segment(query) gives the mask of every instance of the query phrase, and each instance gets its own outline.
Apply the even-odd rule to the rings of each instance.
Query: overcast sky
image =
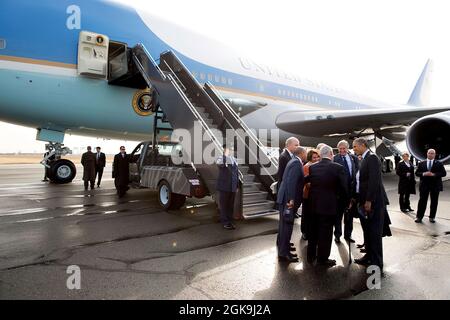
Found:
[[[304,77],[320,81],[383,101],[405,104],[427,59],[432,58],[434,62],[433,85],[431,99],[432,105],[450,105],[449,87],[450,83],[450,48],[449,43],[450,21],[448,17],[450,5],[447,1],[409,1],[317,0],[311,1],[289,0],[238,0],[216,1],[195,0],[183,1],[168,0],[160,1],[128,0],[123,2],[136,4],[147,8],[150,12],[214,38],[239,49],[257,61],[287,70]],[[45,144],[35,142],[35,131],[0,123],[0,134],[15,138],[1,142],[0,152],[42,152]],[[103,144],[109,152],[115,152],[120,142],[67,136],[65,142],[67,146],[82,148],[88,144]]]

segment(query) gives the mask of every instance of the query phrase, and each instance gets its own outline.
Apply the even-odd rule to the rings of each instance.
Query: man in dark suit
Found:
[[[277,186],[277,190],[279,190],[281,185],[282,180],[285,169],[289,161],[294,158],[293,152],[296,147],[300,146],[300,143],[298,139],[294,137],[289,137],[285,142],[285,148],[281,154],[279,155],[278,166],[277,179],[278,177]],[[280,230],[278,230],[277,241],[277,247],[279,242]],[[294,244],[290,243],[291,250],[294,250]],[[279,220],[281,221],[281,214],[280,212]]]
[[[277,194],[277,203],[279,206],[280,213],[278,243],[277,241],[278,251],[278,256],[280,261],[294,262],[298,261],[297,256],[290,253],[291,250],[290,241],[292,234],[295,217],[295,214],[299,208],[302,202],[302,192],[304,184],[304,177],[302,160],[299,157],[303,148],[297,146],[293,151],[294,158],[289,161],[284,172],[281,184]]]
[[[81,164],[83,165],[83,176],[84,186],[85,190],[88,190],[88,185],[90,182],[90,186],[91,190],[94,189],[95,181],[95,155],[91,150],[91,146],[87,146],[87,152],[83,153],[81,160]]]
[[[420,195],[418,205],[417,214],[415,222],[421,223],[426,209],[429,195],[431,200],[430,209],[429,221],[434,224],[437,210],[439,194],[443,190],[442,177],[446,177],[446,171],[442,163],[435,159],[436,153],[435,149],[429,149],[427,153],[427,160],[420,162],[416,171],[416,176],[420,177],[419,191]]]
[[[106,165],[106,158],[104,153],[102,152],[100,147],[96,147],[96,152],[97,150],[96,157],[96,171],[97,183],[97,187],[100,187],[102,177],[105,165]]]
[[[292,159],[294,158],[293,152],[295,148],[296,148],[301,145],[298,139],[294,137],[291,137],[286,140],[285,144],[285,148],[281,154],[280,154],[278,162],[279,163],[278,167],[278,171],[277,175],[278,179],[278,186],[277,184],[278,189],[279,189],[287,163]]]
[[[410,194],[416,194],[415,186],[416,184],[414,173],[414,164],[410,161],[408,152],[404,152],[402,155],[403,160],[398,163],[396,167],[396,173],[399,177],[398,189],[400,210],[405,213],[412,211],[414,211],[410,206]]]
[[[330,146],[324,145],[320,150],[321,161],[313,165],[309,169],[309,175],[305,181],[311,183],[309,194],[311,215],[311,219],[308,234],[307,261],[312,264],[316,258],[319,265],[324,265],[329,267],[335,265],[337,261],[329,259],[331,248],[333,232],[333,226],[335,223],[338,212],[338,205],[339,199],[348,199],[348,186],[347,177],[343,166],[339,164],[332,162],[333,156],[333,151]]]
[[[349,191],[349,196],[353,198],[355,197],[356,187],[356,174],[359,169],[358,161],[357,157],[349,153],[349,143],[343,139],[337,145],[339,153],[334,156],[333,161],[343,166],[347,180],[347,188]],[[353,216],[352,211],[348,210],[349,198],[340,198],[339,201],[337,218],[335,224],[335,229],[334,234],[336,243],[340,243],[340,238],[342,234],[342,219],[344,216],[344,239],[352,243],[356,242],[351,237],[353,229]]]
[[[116,154],[114,158],[113,165],[112,177],[114,178],[115,185],[119,198],[122,198],[126,193],[129,188],[128,183],[129,185],[129,165],[130,161],[129,156],[126,152],[124,146],[120,146],[120,153]]]
[[[359,201],[358,210],[363,217],[362,221],[366,221],[363,225],[363,230],[365,234],[365,247],[367,254],[360,259],[355,259],[356,263],[364,265],[375,265],[379,267],[382,272],[383,268],[383,254],[382,241],[386,211],[386,206],[389,202],[383,185],[382,178],[381,163],[378,157],[370,152],[368,142],[363,138],[356,138],[353,143],[353,149],[355,154],[363,156],[360,164],[360,168],[356,178],[357,180],[357,193],[359,193]]]
[[[216,189],[219,194],[219,201],[220,219],[224,228],[228,230],[232,230],[236,228],[232,222],[235,197],[238,188],[239,180],[238,161],[232,156],[229,148],[224,144],[224,154],[217,159],[216,163],[219,167],[219,172]]]

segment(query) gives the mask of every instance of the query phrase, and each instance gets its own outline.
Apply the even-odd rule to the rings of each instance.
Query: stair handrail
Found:
[[[189,77],[195,84],[198,90],[203,91],[204,91],[203,87],[202,86],[199,82],[192,74],[186,66],[176,54],[176,53],[171,50],[168,50],[161,53],[161,57],[162,56],[166,54],[172,54],[176,61],[183,69],[188,71],[187,73]],[[223,112],[215,103],[209,96],[206,92],[206,95],[208,99],[211,103],[215,109],[222,117],[223,119]],[[169,67],[169,68],[175,75],[176,76],[175,72]],[[167,65],[166,61],[164,61],[166,65]],[[180,79],[180,83],[182,83],[181,81]],[[185,88],[184,84],[183,85]]]
[[[187,97],[185,93],[180,87],[176,81],[172,78],[172,73],[169,73],[168,77],[169,79],[175,87],[177,91],[188,106],[190,110],[191,111],[202,126],[202,127],[208,134],[218,150],[219,150],[222,154],[224,150],[222,145],[218,142],[216,137],[211,130],[208,125],[203,119],[199,113]],[[243,175],[241,171],[240,170],[238,171],[239,175],[239,179],[243,184]],[[191,163],[192,167],[193,165],[194,170],[196,170],[195,165],[196,164]]]
[[[223,146],[217,142],[217,139],[210,129],[209,127],[203,119],[187,97],[184,91],[181,91],[183,100],[190,102],[188,104],[191,110],[194,114],[197,119],[201,119],[201,123],[203,128],[207,131],[210,136],[214,141],[217,148],[223,153]],[[181,85],[186,89],[183,83],[178,77],[171,67],[167,63],[163,58],[165,64],[168,68],[170,70],[170,74],[176,77]],[[175,57],[177,61],[185,70],[189,71],[179,58],[178,58],[174,52],[170,51],[167,51],[162,54],[170,52]],[[200,90],[205,90],[201,86],[199,82],[194,78],[190,72],[187,73],[195,83]],[[207,95],[211,102],[219,113],[223,116],[223,112],[207,94]],[[239,175],[239,179],[243,184],[244,178],[243,173],[238,169]],[[177,85],[179,84],[175,83]]]
[[[183,87],[184,91],[188,90],[187,89],[186,87],[179,78],[173,70],[168,64],[165,60],[164,61],[163,59],[164,63],[170,71],[170,72],[178,81]]]
[[[218,143],[217,139],[210,129],[209,127],[189,100],[186,95],[177,82],[173,77],[173,70],[166,75],[159,67],[156,63],[152,56],[148,51],[143,44],[138,44],[137,46],[142,49],[153,65],[157,70],[163,80],[169,80],[172,84],[189,109],[196,119],[201,125],[203,129],[207,132],[215,146],[219,151],[223,153],[222,144]],[[151,82],[146,73],[144,67],[135,54],[133,56],[138,67],[141,71],[141,73],[145,78],[145,80],[149,83]],[[191,160],[191,164],[195,169],[195,163],[194,165]]]
[[[162,80],[166,80],[166,77],[164,73],[155,61],[153,57],[142,43],[138,43],[137,46],[142,49],[149,59],[160,75],[162,79]],[[133,53],[133,56],[138,64],[138,67],[142,70],[140,71],[145,71],[144,68],[138,58]],[[147,83],[150,82],[151,82],[146,73],[145,72],[141,72],[142,76],[144,76]]]
[[[209,82],[207,82],[207,84],[218,98],[219,98],[228,111],[241,126],[244,130],[258,147],[264,151],[266,148],[253,132],[237,114],[231,107],[225,99],[213,85]],[[278,168],[278,160],[275,158],[268,155],[267,156],[268,158],[275,167]]]
[[[207,124],[200,115],[199,113],[189,100],[179,85],[172,76],[172,74],[169,74],[167,78],[171,81],[177,91],[190,110],[191,112],[195,117],[197,121],[199,121],[202,126],[202,127],[208,134],[215,145],[218,149],[220,151],[223,153],[223,149],[222,145],[218,142],[216,137],[211,130]]]

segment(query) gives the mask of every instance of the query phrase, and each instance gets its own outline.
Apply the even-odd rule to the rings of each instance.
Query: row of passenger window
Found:
[[[319,101],[317,97],[312,95],[309,95],[282,89],[278,89],[278,95],[283,96],[285,96],[302,100],[309,102],[318,103]]]
[[[197,80],[213,82],[231,86],[233,85],[233,81],[231,78],[227,78],[223,76],[220,76],[216,74],[206,74],[201,72],[199,73],[194,70],[193,75]],[[278,89],[278,95],[282,96],[286,96],[291,98],[295,98],[301,100],[314,103],[319,103],[319,98],[313,95],[309,95],[283,89]],[[333,105],[341,108],[342,104],[337,101],[333,101],[329,100],[329,105]],[[258,88],[261,93],[265,91],[264,85],[260,84],[259,83]]]
[[[211,74],[199,73],[195,71],[192,73],[195,78],[201,81],[206,81],[218,83],[231,86],[233,83],[232,79],[231,78],[227,78],[223,76],[215,75]]]

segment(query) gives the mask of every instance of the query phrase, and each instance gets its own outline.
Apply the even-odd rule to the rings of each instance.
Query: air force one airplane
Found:
[[[250,128],[281,129],[280,140],[292,135],[299,136],[303,145],[316,145],[319,141],[334,144],[340,139],[371,135],[392,142],[407,140],[408,149],[417,159],[425,159],[427,148],[436,147],[440,159],[446,162],[450,160],[450,107],[437,108],[429,106],[429,86],[432,64],[428,61],[406,105],[394,105],[358,96],[348,92],[298,77],[288,72],[280,71],[242,56],[212,39],[208,39],[152,15],[138,8],[130,8],[115,2],[86,0],[19,0],[2,0],[0,4],[0,120],[37,129],[37,140],[50,142],[54,149],[61,152],[65,133],[132,140],[147,140],[152,136],[153,96],[152,90],[130,85],[112,85],[111,58],[124,46],[131,47],[141,44],[153,58],[167,51],[174,52],[198,83],[211,83]],[[73,179],[73,164],[62,159],[51,163],[53,167],[67,170],[57,170],[53,177],[54,182],[67,182]]]

